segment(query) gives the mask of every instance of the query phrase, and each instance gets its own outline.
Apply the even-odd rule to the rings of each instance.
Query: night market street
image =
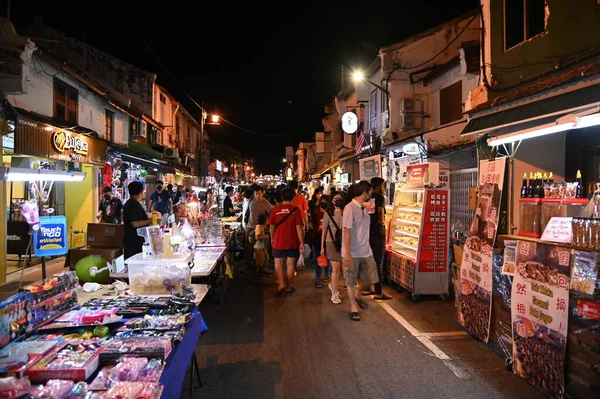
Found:
[[[220,305],[205,302],[200,308],[210,330],[200,338],[197,353],[203,387],[196,394],[209,398],[495,398],[544,398],[542,394],[525,381],[504,368],[504,360],[464,333],[457,325],[453,300],[443,302],[437,297],[423,298],[417,303],[412,302],[410,295],[385,287],[395,299],[381,303],[367,298],[368,309],[361,312],[362,320],[358,322],[349,321],[346,291],[340,287],[343,304],[335,305],[330,302],[330,292],[326,285],[320,289],[313,288],[314,271],[309,264],[296,278],[296,293],[276,299],[274,281],[253,279],[247,274],[237,273]]]

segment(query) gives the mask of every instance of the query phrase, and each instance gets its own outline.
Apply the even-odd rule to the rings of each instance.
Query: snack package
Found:
[[[595,290],[598,273],[597,260],[597,255],[598,254],[580,251],[574,251],[572,259],[571,278],[570,288],[575,291],[578,291],[589,295],[593,295]]]

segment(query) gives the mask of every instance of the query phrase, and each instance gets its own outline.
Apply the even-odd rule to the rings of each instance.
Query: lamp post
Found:
[[[356,82],[366,82],[372,85],[386,94],[386,96],[389,96],[389,91],[385,88],[365,78],[364,74],[360,71],[355,71],[353,74],[353,80]]]
[[[199,107],[201,111],[200,130],[200,150],[196,160],[200,160],[197,164],[199,173],[197,174],[204,179],[207,176],[200,176],[202,168],[202,157],[207,157],[206,162],[208,162],[208,155],[206,151],[205,138],[206,140],[205,129],[205,124],[214,125],[220,125],[219,121],[219,117],[216,113],[209,114],[206,110],[204,102]],[[205,122],[210,114],[211,116],[211,122]]]

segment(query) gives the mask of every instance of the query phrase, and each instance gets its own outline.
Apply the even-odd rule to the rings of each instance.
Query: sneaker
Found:
[[[330,281],[330,277],[328,276],[326,276],[323,278],[323,282],[328,282]]]
[[[316,282],[315,284],[315,288],[322,288],[322,283],[320,282]]]
[[[337,304],[341,304],[342,302],[340,298],[338,293],[334,293],[336,294],[332,294],[331,299],[332,303]]]
[[[331,282],[330,284],[329,282],[328,287],[330,290],[332,294],[332,300],[333,302],[333,297],[336,293],[333,288]]]

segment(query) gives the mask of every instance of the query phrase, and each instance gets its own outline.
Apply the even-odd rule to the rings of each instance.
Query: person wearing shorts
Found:
[[[292,282],[294,276],[296,263],[299,256],[304,254],[304,220],[301,211],[291,203],[296,195],[293,189],[287,188],[282,192],[283,203],[272,209],[268,221],[272,243],[278,287],[276,296],[281,297],[283,294],[295,291]],[[287,285],[284,277],[284,264],[287,268]]]
[[[348,297],[350,304],[350,318],[354,321],[360,321],[359,306],[363,308],[367,306],[356,295],[356,285],[358,277],[366,284],[373,284],[379,282],[377,268],[369,242],[370,216],[365,208],[364,203],[369,201],[371,194],[371,184],[366,181],[362,181],[350,187],[348,194],[353,200],[344,207],[342,222],[343,227],[342,240],[342,266],[347,287]]]

